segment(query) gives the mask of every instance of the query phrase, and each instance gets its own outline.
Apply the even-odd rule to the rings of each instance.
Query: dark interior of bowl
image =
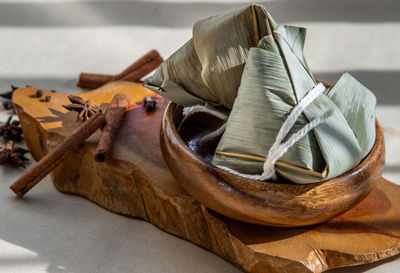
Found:
[[[206,113],[199,114],[195,114],[191,118],[184,120],[179,124],[177,126],[178,132],[182,139],[186,144],[192,151],[200,156],[207,161],[211,162],[215,151],[220,140],[221,136],[217,136],[210,141],[204,142],[203,144],[201,140],[205,137],[211,134],[216,130],[222,125],[221,121],[213,116]]]
[[[186,145],[196,154],[208,162],[211,163],[215,152],[222,135],[221,133],[214,133],[226,122],[211,114],[202,112],[191,115],[190,117],[184,118],[182,114],[183,106],[177,106],[175,110],[175,115],[174,119],[176,128],[178,128],[178,133]],[[271,183],[293,184],[292,182],[278,175],[278,182],[272,181],[268,181]]]

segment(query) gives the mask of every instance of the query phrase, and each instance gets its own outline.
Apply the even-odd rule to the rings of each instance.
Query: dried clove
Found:
[[[18,142],[22,140],[22,136],[23,132],[21,127],[19,121],[15,120],[11,122],[12,118],[12,114],[2,126],[0,126],[0,136],[4,138],[3,139],[7,141],[11,140],[16,141]]]
[[[157,102],[154,100],[151,101],[146,104],[146,110],[147,112],[151,112],[155,111]]]
[[[51,100],[51,96],[45,96],[44,102],[45,101],[47,102]]]
[[[4,108],[4,109],[8,110],[13,109],[13,105],[11,101],[4,101],[2,104]]]
[[[145,103],[143,104],[146,109],[146,112],[151,112],[155,111],[157,103],[158,102],[154,99],[150,97],[144,97],[143,102]]]
[[[24,161],[28,161],[28,159],[24,155],[29,152],[29,151],[20,147],[14,147],[14,141],[10,141],[5,145],[1,147],[0,148],[0,165],[3,165],[8,164],[16,168],[21,167],[25,168],[25,166]]]
[[[43,93],[43,91],[39,89],[36,91],[36,97],[38,98],[42,97]]]
[[[86,100],[86,101],[82,98],[78,96],[73,95],[69,95],[68,98],[70,100],[71,104],[67,105],[63,105],[63,107],[70,111],[73,111],[78,112],[77,119],[78,120],[83,119],[81,120],[85,121],[89,118],[95,114],[100,111],[99,107],[95,105],[91,105],[90,100]]]

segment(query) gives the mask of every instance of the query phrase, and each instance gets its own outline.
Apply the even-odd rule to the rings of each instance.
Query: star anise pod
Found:
[[[0,135],[5,141],[13,140],[17,142],[21,141],[23,132],[21,127],[19,121],[15,120],[11,122],[12,116],[12,114],[2,126],[0,126]]]
[[[25,166],[24,161],[28,161],[28,159],[24,155],[29,152],[28,150],[18,147],[14,147],[14,143],[13,141],[9,141],[6,145],[0,147],[0,165],[3,165],[8,164],[16,168],[21,167],[25,168]]]
[[[91,105],[90,100],[86,100],[86,101],[82,98],[78,96],[73,95],[69,95],[68,98],[70,100],[71,104],[67,105],[63,105],[63,107],[70,111],[74,111],[78,112],[77,119],[77,120],[81,119],[85,121],[99,111],[100,111],[99,107],[95,105]]]
[[[11,99],[14,92],[14,91],[18,89],[19,88],[13,85],[11,85],[11,90],[4,93],[0,94],[0,97],[7,99]]]

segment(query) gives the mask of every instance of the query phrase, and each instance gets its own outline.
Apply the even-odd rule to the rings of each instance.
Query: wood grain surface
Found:
[[[248,272],[320,272],[333,268],[374,262],[398,254],[400,249],[400,187],[380,177],[374,190],[360,203],[349,211],[322,224],[312,226],[292,228],[259,226],[230,219],[211,211],[187,194],[171,174],[162,157],[159,139],[161,121],[167,102],[161,99],[157,109],[154,113],[146,113],[144,108],[138,104],[132,105],[123,122],[115,143],[111,157],[101,164],[93,159],[100,132],[95,133],[78,151],[70,155],[52,174],[53,183],[59,191],[80,195],[113,212],[143,219],[163,230],[208,249]],[[67,112],[61,105],[68,102],[66,94],[44,93],[52,96],[51,102],[42,102],[37,98],[29,97],[36,92],[36,88],[26,88],[17,90],[13,99],[28,145],[37,161],[79,126],[74,113]],[[91,98],[93,103],[104,106],[117,93],[125,93],[129,95],[132,103],[141,102],[144,96],[155,95],[138,84],[126,82],[113,82],[96,90],[81,95],[86,99]]]

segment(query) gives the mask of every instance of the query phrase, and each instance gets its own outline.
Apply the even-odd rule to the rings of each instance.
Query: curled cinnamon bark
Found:
[[[137,82],[146,75],[148,74],[157,68],[163,61],[162,57],[158,56],[156,58],[140,67],[121,78],[119,79],[135,82]]]
[[[76,149],[85,142],[85,140],[104,124],[105,120],[104,113],[98,112],[93,116],[82,124],[58,145],[26,172],[9,187],[14,191],[17,196],[21,198],[47,175],[61,163],[70,152]]]
[[[142,67],[149,63],[153,62],[155,60],[162,60],[157,50],[153,49],[144,55],[139,59],[132,64],[130,66],[120,73],[114,76],[111,80],[116,80],[125,79],[129,78],[129,74],[130,74],[134,71],[138,70]],[[150,72],[145,73],[142,77],[146,75],[146,74]]]
[[[85,73],[81,73],[79,77],[79,80],[77,84],[78,87],[87,88],[97,88],[110,81],[111,80],[113,76],[109,75],[97,74]]]
[[[48,174],[60,164],[61,164],[71,151],[75,150],[84,143],[87,138],[104,125],[107,120],[109,126],[106,126],[101,139],[105,144],[100,147],[109,147],[106,145],[111,145],[126,109],[130,100],[128,96],[123,94],[116,94],[113,98],[111,105],[104,114],[100,111],[96,113],[83,123],[59,144],[18,179],[10,186],[17,196],[21,198]]]
[[[110,155],[112,147],[113,142],[115,138],[119,128],[121,124],[127,108],[130,102],[130,98],[125,94],[116,94],[113,99],[110,106],[107,111],[105,115],[106,122],[101,135],[96,151],[95,156],[95,160],[99,162],[103,161]]]
[[[115,76],[99,74],[87,73],[81,73],[78,81],[77,86],[87,88],[97,88],[103,85],[108,82],[118,80],[123,80],[137,82],[146,75],[155,69],[163,62],[162,58],[156,50],[152,50],[146,54],[136,61],[123,71]]]

